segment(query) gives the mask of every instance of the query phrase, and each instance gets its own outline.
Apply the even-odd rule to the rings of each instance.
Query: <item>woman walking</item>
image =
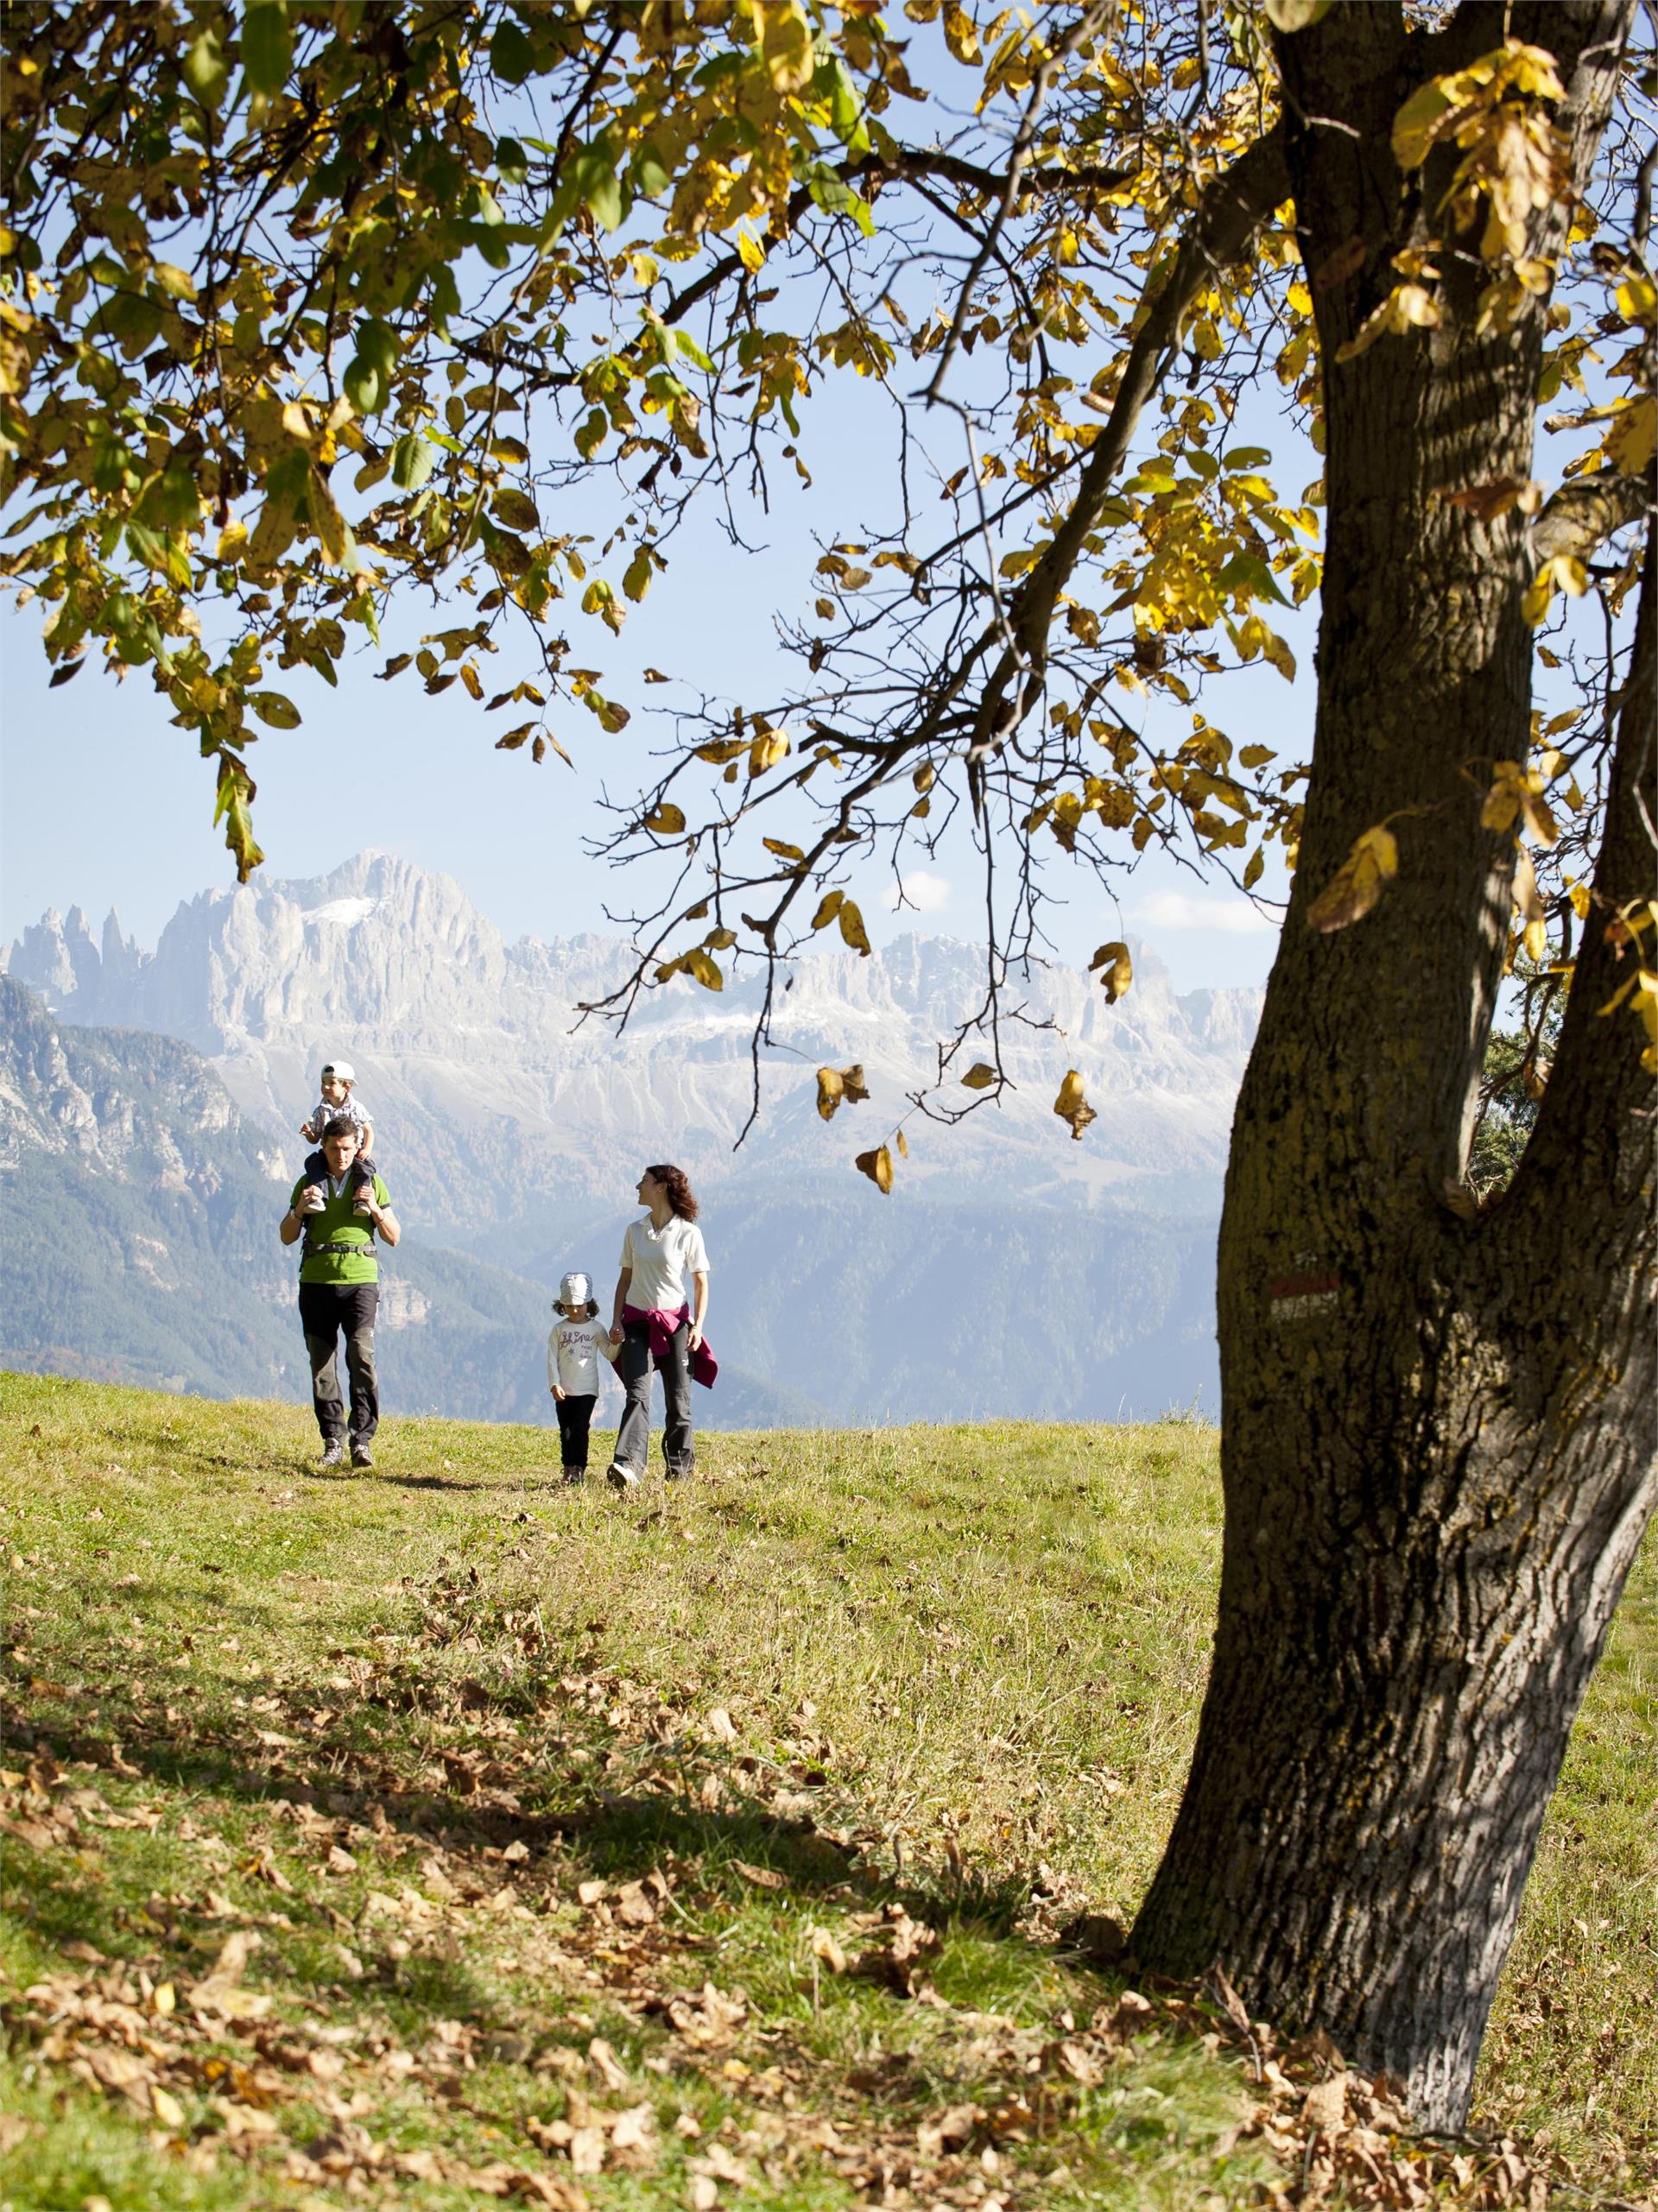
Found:
[[[701,1230],[696,1226],[698,1206],[683,1171],[666,1164],[649,1166],[639,1179],[636,1196],[648,1210],[645,1219],[631,1223],[624,1234],[611,1333],[627,1400],[607,1480],[620,1492],[636,1487],[648,1464],[650,1380],[653,1366],[662,1374],[665,1404],[663,1455],[668,1480],[689,1475],[694,1463],[694,1444],[690,1394],[692,1356],[701,1349],[708,1303],[708,1261]]]

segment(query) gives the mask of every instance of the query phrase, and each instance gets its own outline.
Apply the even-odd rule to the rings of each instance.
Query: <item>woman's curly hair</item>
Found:
[[[680,1219],[693,1222],[698,1218],[699,1206],[685,1172],[677,1166],[668,1164],[650,1165],[645,1172],[665,1190],[673,1213]]]

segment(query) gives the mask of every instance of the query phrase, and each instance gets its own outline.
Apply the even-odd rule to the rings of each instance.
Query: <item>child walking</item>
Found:
[[[318,1147],[307,1158],[304,1179],[307,1185],[320,1186],[325,1198],[328,1198],[328,1165],[320,1145],[330,1121],[347,1119],[358,1128],[359,1147],[347,1178],[352,1194],[354,1215],[370,1216],[377,1168],[372,1158],[373,1128],[368,1112],[351,1095],[356,1078],[353,1066],[343,1060],[326,1064],[320,1073],[320,1102],[298,1132]]]
[[[547,1338],[547,1374],[561,1437],[563,1480],[575,1485],[584,1481],[588,1463],[589,1431],[601,1380],[600,1357],[614,1361],[609,1331],[598,1323],[598,1304],[593,1297],[592,1280],[585,1273],[573,1272],[563,1276],[554,1309],[559,1318]]]

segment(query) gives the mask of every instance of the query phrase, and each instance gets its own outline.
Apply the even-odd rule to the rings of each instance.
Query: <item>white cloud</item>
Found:
[[[1272,934],[1277,925],[1247,900],[1240,898],[1199,898],[1180,890],[1156,891],[1136,903],[1131,911],[1134,921],[1147,930],[1191,931],[1230,935]]]
[[[952,895],[952,886],[946,878],[933,871],[915,870],[902,878],[903,903],[902,911],[918,911],[924,913],[940,911],[950,904]],[[901,911],[899,894],[895,891],[892,901],[893,911]]]

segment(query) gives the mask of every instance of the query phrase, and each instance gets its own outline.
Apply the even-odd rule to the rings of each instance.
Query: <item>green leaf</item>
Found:
[[[526,181],[528,172],[528,157],[523,145],[517,140],[509,136],[503,136],[497,141],[494,155],[497,172],[505,184],[518,185]]]
[[[254,92],[269,97],[281,91],[286,84],[292,63],[293,42],[285,0],[256,0],[248,7],[241,35],[242,60],[248,83]]]
[[[173,263],[162,262],[155,264],[151,272],[152,279],[161,291],[170,298],[193,302],[197,297],[197,288],[193,280],[187,271]]]
[[[213,821],[225,823],[225,845],[236,860],[238,882],[244,883],[264,856],[252,835],[250,804],[255,794],[255,786],[244,768],[230,755],[221,750],[218,754],[220,768]]]
[[[187,49],[181,68],[186,83],[205,105],[216,109],[223,97],[229,75],[218,38],[210,30],[203,30]]]
[[[808,180],[808,190],[814,203],[827,214],[851,216],[864,236],[870,238],[875,235],[874,218],[866,201],[824,164],[817,164]]]
[[[384,381],[378,369],[358,356],[347,365],[342,378],[342,384],[345,395],[358,415],[367,417],[378,413],[384,405],[387,395]]]
[[[399,488],[409,491],[418,490],[432,474],[435,458],[434,449],[414,433],[408,433],[397,439],[393,448],[392,461],[393,479]]]
[[[571,163],[570,173],[579,195],[598,224],[607,231],[614,231],[620,224],[624,214],[622,187],[610,157],[589,147]]]
[[[535,54],[531,40],[518,24],[503,21],[497,28],[491,40],[490,58],[492,73],[504,83],[516,85],[523,83],[535,70]]]
[[[301,717],[298,710],[285,695],[274,692],[260,691],[247,694],[246,705],[266,726],[280,730],[290,730],[301,726]]]
[[[632,174],[635,189],[639,195],[652,199],[668,190],[673,181],[672,174],[656,148],[647,142],[638,150],[632,163]]]
[[[359,357],[377,369],[388,383],[396,373],[401,358],[401,343],[396,332],[383,322],[371,319],[360,325],[356,334],[355,351]]]
[[[1265,12],[1275,28],[1282,33],[1292,34],[1315,24],[1330,9],[1333,0],[1263,0]]]
[[[491,513],[508,529],[522,532],[535,532],[540,529],[540,516],[535,502],[522,491],[509,487],[503,487],[497,492],[491,504]]]
[[[1269,598],[1284,607],[1291,604],[1279,588],[1265,561],[1256,555],[1239,552],[1216,573],[1212,580],[1218,591],[1244,591],[1253,598]]]
[[[671,332],[675,354],[685,357],[706,372],[712,373],[714,363],[701,346],[683,330],[675,329]]]

